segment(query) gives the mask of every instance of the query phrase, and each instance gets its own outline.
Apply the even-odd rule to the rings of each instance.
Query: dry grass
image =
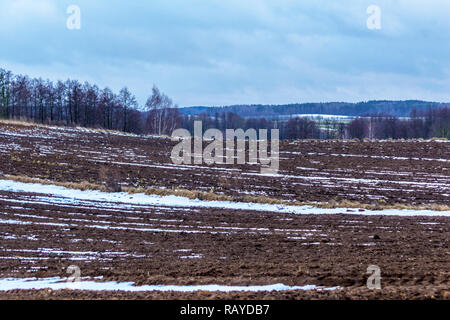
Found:
[[[445,137],[443,137],[437,138],[439,137],[434,137],[429,140],[434,141],[447,141],[449,140]]]
[[[32,126],[39,127],[48,127],[48,125],[32,122],[33,121],[18,120],[0,119],[0,123],[8,125],[17,126],[23,126],[34,127]]]
[[[79,183],[73,182],[64,182],[54,181],[24,176],[7,175],[3,175],[2,178],[19,182],[26,183],[38,183],[46,185],[52,185],[59,186],[71,189],[75,189],[84,191],[89,190],[96,190],[104,192],[107,192],[107,188],[105,186],[84,181]]]
[[[209,192],[194,190],[178,189],[150,188],[121,187],[122,192],[133,194],[141,193],[143,194],[165,196],[173,195],[193,199],[197,199],[205,201],[224,201],[269,204],[305,206],[311,206],[325,209],[336,208],[362,209],[367,210],[382,210],[389,209],[450,211],[450,206],[442,204],[418,205],[394,204],[387,204],[383,202],[367,203],[362,203],[355,201],[344,200],[340,201],[333,200],[326,202],[302,202],[298,201],[294,202],[290,201],[262,196],[245,196],[236,198],[222,194],[218,194],[211,191]],[[54,185],[72,189],[83,190],[95,190],[103,192],[110,192],[108,187],[104,185],[92,183],[86,181],[80,182],[59,182],[24,176],[4,175],[0,174],[0,178],[26,183],[38,183],[46,185]]]
[[[16,120],[4,119],[0,119],[0,123],[7,125],[16,126],[32,127],[49,128],[62,128],[62,129],[66,128],[84,130],[88,130],[94,132],[108,133],[115,134],[126,134],[132,136],[136,136],[135,134],[122,132],[121,131],[105,129],[97,128],[80,127],[76,126],[76,127],[60,125],[56,124],[46,124],[34,122],[31,120]]]
[[[67,126],[55,124],[45,124],[34,122],[30,120],[20,120],[0,119],[0,124],[8,125],[13,126],[34,127],[45,128],[59,128],[63,129],[68,128],[68,129],[87,130],[93,132],[108,134],[125,135],[132,137],[154,137],[171,138],[166,135],[159,135],[155,134],[149,135],[140,135],[133,133],[126,132],[115,130],[99,128],[82,127],[76,126],[75,127],[71,126]]]

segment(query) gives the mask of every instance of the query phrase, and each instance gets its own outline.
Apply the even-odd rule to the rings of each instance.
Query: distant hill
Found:
[[[377,113],[384,113],[399,117],[408,117],[413,109],[421,110],[425,110],[429,108],[450,107],[450,103],[444,103],[430,102],[415,100],[398,101],[378,100],[376,101],[371,101],[355,103],[338,102],[320,103],[308,103],[280,105],[238,105],[215,107],[196,106],[181,108],[179,110],[182,114],[191,115],[196,115],[206,113],[213,116],[217,113],[224,113],[232,112],[246,118],[257,117],[263,117],[267,119],[284,118],[299,114],[319,114],[330,115],[359,116]]]

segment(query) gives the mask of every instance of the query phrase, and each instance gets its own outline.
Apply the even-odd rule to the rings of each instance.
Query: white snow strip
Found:
[[[288,286],[283,284],[279,284],[255,286],[236,286],[214,285],[194,285],[190,286],[174,285],[152,285],[134,286],[134,282],[128,282],[120,283],[112,281],[108,282],[85,281],[75,282],[68,282],[64,279],[57,277],[45,278],[40,279],[34,278],[8,278],[0,279],[0,291],[17,290],[48,289],[57,290],[68,289],[94,291],[118,291],[135,292],[158,291],[165,292],[169,291],[184,292],[206,291],[211,292],[230,292],[239,291],[246,292],[275,291],[298,290],[337,290],[341,287],[320,287],[315,285],[295,286]]]
[[[129,206],[151,206],[174,207],[197,208],[218,208],[236,210],[247,210],[286,213],[301,214],[345,214],[368,215],[421,216],[441,216],[450,217],[450,211],[416,210],[410,210],[388,209],[380,211],[368,210],[361,212],[354,211],[348,213],[346,208],[323,209],[310,206],[295,206],[267,204],[221,201],[205,201],[176,196],[162,196],[141,194],[115,193],[111,193],[89,190],[84,191],[51,185],[46,185],[34,183],[24,183],[8,180],[0,180],[0,190],[15,192],[24,192],[41,194],[45,194],[55,198],[55,202],[62,203],[76,203],[82,200],[100,202],[105,206],[109,206],[129,208]],[[47,199],[51,202],[52,198]]]

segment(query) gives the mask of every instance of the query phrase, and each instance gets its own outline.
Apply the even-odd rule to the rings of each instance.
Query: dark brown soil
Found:
[[[369,290],[361,287],[353,288],[347,288],[336,291],[293,291],[271,292],[233,292],[229,293],[211,292],[198,292],[192,293],[170,292],[136,292],[132,293],[120,292],[105,292],[83,291],[65,290],[57,291],[48,289],[46,290],[17,290],[4,293],[0,291],[0,299],[5,300],[67,300],[71,299],[82,300],[114,300],[118,299],[123,300],[351,300],[379,300],[383,299],[398,300],[428,300],[433,299],[450,300],[450,292],[448,286],[446,290],[432,286],[428,287],[423,287],[420,293],[416,288],[402,287],[386,287],[381,290]]]
[[[105,298],[140,299],[448,299],[450,290],[450,217],[414,217],[372,216],[353,214],[325,215],[299,215],[265,212],[218,209],[110,205],[88,201],[84,203],[60,203],[49,195],[0,191],[0,277],[67,277],[67,267],[74,264],[80,267],[83,278],[103,276],[104,281],[131,281],[137,284],[188,284],[260,285],[267,284],[341,286],[343,290],[327,291],[299,291],[252,293],[151,293],[52,291],[47,290],[0,292],[1,299],[101,299]],[[370,202],[382,199],[388,203],[427,204],[449,204],[450,184],[450,151],[446,142],[281,142],[281,178],[259,176],[259,166],[241,166],[217,168],[204,166],[172,167],[169,154],[173,143],[166,139],[131,137],[91,131],[85,132],[0,124],[0,172],[63,181],[103,183],[101,169],[105,164],[123,185],[136,186],[169,187],[221,192],[238,198],[246,193],[285,199],[314,201],[351,200]],[[382,289],[373,291],[366,288],[368,265],[381,267]]]
[[[0,123],[0,172],[13,175],[22,175],[65,182],[76,182],[87,181],[102,184],[106,182],[101,169],[106,166],[117,182],[125,186],[177,188],[222,193],[238,199],[247,194],[288,200],[309,201],[351,200],[366,203],[382,202],[387,204],[400,203],[414,205],[438,203],[448,205],[450,201],[450,143],[442,142],[395,141],[389,142],[282,141],[280,145],[280,177],[260,176],[260,165],[210,166],[176,166],[171,163],[170,152],[176,143],[164,138],[146,138],[105,133],[97,131],[20,126]]]
[[[48,195],[0,192],[1,219],[9,222],[0,224],[1,247],[0,254],[0,277],[67,277],[66,268],[73,264],[80,267],[83,277],[103,277],[104,281],[134,282],[138,285],[147,284],[175,284],[182,285],[203,284],[256,285],[282,283],[289,285],[302,285],[313,284],[328,287],[340,286],[347,289],[343,291],[302,293],[303,292],[251,294],[247,297],[306,298],[347,298],[355,294],[354,298],[387,298],[392,297],[419,298],[442,297],[450,288],[449,251],[450,237],[450,219],[445,217],[409,217],[346,215],[298,215],[264,212],[215,209],[158,207],[100,208],[98,203],[53,204]],[[379,265],[382,275],[382,286],[391,288],[377,293],[366,289],[368,265]],[[171,298],[169,293],[141,293],[136,298],[154,297]],[[225,297],[248,296],[242,293],[218,295]],[[117,293],[118,297],[133,298],[132,294]],[[179,297],[200,297],[194,294],[183,294]],[[84,294],[68,292],[80,298]],[[198,295],[215,297],[205,292]],[[61,298],[65,293],[54,293]],[[35,292],[37,298],[43,293]],[[111,293],[104,296],[112,297]]]

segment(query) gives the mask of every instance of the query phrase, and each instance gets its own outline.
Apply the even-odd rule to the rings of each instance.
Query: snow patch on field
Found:
[[[67,282],[57,276],[52,278],[44,278],[40,279],[34,278],[10,278],[0,279],[0,291],[17,290],[47,289],[58,290],[67,289],[93,291],[116,291],[137,292],[156,291],[165,292],[169,291],[184,292],[206,291],[211,292],[233,292],[237,291],[246,292],[276,291],[297,290],[337,290],[341,287],[320,287],[315,285],[295,286],[288,286],[283,284],[279,284],[255,286],[236,286],[214,285],[194,285],[190,286],[172,285],[154,285],[134,286],[134,282],[128,282],[120,283],[112,281],[108,282],[85,281],[75,282]]]
[[[24,183],[8,180],[0,180],[0,190],[14,192],[24,192],[38,194],[44,194],[49,196],[48,201],[53,202],[73,204],[82,201],[88,201],[97,202],[103,206],[113,207],[146,206],[179,207],[192,208],[216,208],[236,210],[257,211],[276,212],[298,214],[345,214],[368,215],[420,216],[443,216],[450,217],[450,211],[416,210],[408,210],[390,209],[379,211],[366,210],[362,212],[351,212],[344,208],[325,209],[308,206],[294,206],[252,203],[221,201],[204,201],[196,199],[194,200],[187,198],[176,196],[162,196],[141,194],[115,193],[111,193],[89,190],[84,191],[51,185],[46,185],[35,183]]]

